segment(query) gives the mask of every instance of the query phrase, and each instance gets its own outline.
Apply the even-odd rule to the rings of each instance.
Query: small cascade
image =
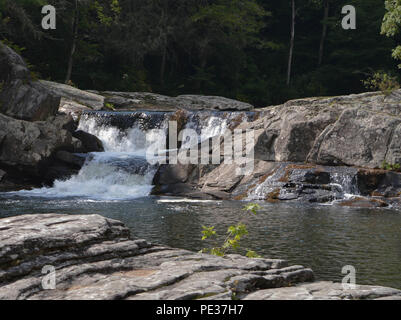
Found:
[[[286,183],[280,182],[280,178],[285,174],[285,164],[280,164],[278,168],[270,175],[263,181],[260,181],[249,190],[247,195],[246,200],[264,200],[268,199],[270,194],[275,193],[277,197],[281,192],[286,192],[282,187]]]
[[[280,163],[266,178],[259,178],[256,180],[250,180],[248,189],[246,190],[247,194],[246,200],[262,200],[273,201],[278,199],[283,200],[297,200],[309,202],[313,202],[326,203],[338,200],[350,198],[360,194],[357,181],[357,169],[349,167],[335,167],[327,166],[316,168],[301,164]]]
[[[337,170],[336,172],[332,172],[330,176],[331,178],[331,185],[337,187],[338,187],[339,191],[346,197],[348,197],[354,195],[359,195],[360,193],[357,182],[357,173],[355,169],[351,168],[347,171],[344,167],[341,171]]]

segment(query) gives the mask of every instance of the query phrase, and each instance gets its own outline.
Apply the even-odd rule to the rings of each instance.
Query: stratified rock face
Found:
[[[42,84],[38,81],[34,81],[31,76],[26,64],[21,57],[10,48],[0,43],[0,112],[9,116],[20,119],[32,121],[38,121],[45,120],[57,113],[60,103],[60,97],[53,94]]]
[[[81,90],[76,88],[68,85],[49,81],[41,80],[39,82],[55,95],[61,97],[60,111],[68,113],[89,110],[101,110],[104,106],[104,97],[100,95],[86,91]]]
[[[261,290],[250,294],[245,297],[244,300],[373,300],[401,300],[401,295],[400,290],[376,286],[362,285],[357,285],[354,289],[343,288],[342,284],[323,281],[314,283],[295,285],[297,286],[275,289]]]
[[[394,172],[378,169],[369,169],[341,166],[325,166],[313,164],[282,162],[255,160],[253,173],[245,175],[239,175],[235,173],[239,167],[237,163],[214,165],[184,165],[180,164],[172,165],[166,164],[160,166],[153,180],[154,187],[153,194],[158,195],[176,196],[206,199],[260,200],[269,202],[290,201],[313,203],[332,203],[336,205],[356,207],[400,207],[399,198],[401,191],[401,173]],[[351,199],[348,195],[354,195]]]
[[[105,98],[105,102],[111,104],[118,109],[134,110],[139,109],[167,111],[176,111],[177,109],[196,110],[209,110],[232,111],[249,111],[255,108],[250,104],[227,98],[215,96],[187,95],[183,95],[176,97],[171,97],[158,94],[141,92],[100,92],[93,91],[93,93],[102,94]]]
[[[43,214],[41,215],[27,215],[0,219],[0,299],[120,299],[139,300],[218,299],[231,300],[235,293],[235,298],[259,299],[272,298],[269,289],[280,299],[291,298],[295,299],[299,298],[294,292],[308,286],[295,287],[288,295],[282,294],[281,288],[312,281],[314,277],[312,270],[299,266],[288,266],[286,261],[274,259],[251,259],[237,255],[229,255],[224,258],[177,249],[153,245],[143,240],[130,240],[129,231],[122,223],[96,215],[67,215]],[[360,298],[397,297],[401,295],[399,290],[376,287],[363,287],[363,294],[345,295],[338,285],[333,286],[337,298]],[[44,266],[53,266],[55,270],[55,290],[44,290],[42,283],[49,284],[42,272]],[[323,299],[334,297],[331,291],[325,295],[321,292],[330,286],[326,284],[315,297]]]
[[[256,129],[256,140],[255,153],[257,159],[275,161],[310,162],[325,165],[336,165],[359,166],[369,168],[379,168],[384,161],[393,164],[401,162],[400,146],[401,124],[401,89],[387,96],[379,93],[368,93],[330,98],[314,98],[289,101],[283,105],[265,108],[258,120],[252,123],[242,125],[243,129]]]
[[[199,192],[203,192],[205,198],[215,198],[254,199],[272,201],[305,200],[311,202],[329,202],[343,198],[344,194],[352,194],[390,198],[400,197],[401,191],[400,174],[377,169],[385,162],[393,165],[401,163],[401,89],[387,96],[379,93],[368,93],[330,98],[313,98],[290,101],[281,106],[269,107],[257,112],[256,121],[239,123],[235,128],[245,130],[254,130],[254,139],[253,151],[254,171],[246,176],[236,174],[239,167],[236,163],[225,164],[222,157],[220,165],[162,165],[153,180],[156,187],[153,193],[194,197],[199,197]],[[356,206],[360,204],[366,205],[366,200],[351,203]],[[368,203],[375,206],[384,205],[381,201]],[[224,145],[220,144],[220,153],[223,158]],[[243,155],[245,150],[249,145],[243,144]],[[349,167],[361,167],[365,170]]]

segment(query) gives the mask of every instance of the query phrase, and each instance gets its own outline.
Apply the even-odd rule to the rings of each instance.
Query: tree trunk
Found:
[[[291,1],[292,7],[292,15],[291,34],[290,47],[288,63],[287,78],[287,86],[291,85],[290,84],[291,78],[291,74],[293,55],[294,48],[295,30],[295,19],[296,15],[295,0],[293,0]]]
[[[67,84],[70,82],[71,78],[73,64],[73,60],[76,49],[76,46],[78,34],[78,17],[79,13],[78,8],[78,0],[75,0],[75,7],[73,20],[72,37],[72,43],[70,52],[69,57],[67,72],[65,82]]]
[[[160,79],[161,87],[164,88],[164,82],[165,72],[166,64],[167,48],[167,44],[165,44],[163,48],[162,60],[161,64],[160,75]]]
[[[329,2],[330,1],[326,0],[324,2],[324,10],[323,25],[321,38],[320,43],[318,59],[318,66],[321,66],[323,57],[324,49],[324,45],[327,33],[327,21],[329,13]]]

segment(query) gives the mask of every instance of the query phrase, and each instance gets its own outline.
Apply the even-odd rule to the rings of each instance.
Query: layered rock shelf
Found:
[[[342,285],[330,282],[313,282],[315,278],[312,270],[302,266],[289,266],[286,261],[277,259],[251,259],[236,255],[229,255],[224,258],[151,244],[144,240],[131,239],[129,230],[120,222],[97,215],[72,215],[43,214],[39,215],[26,215],[0,219],[0,299],[116,299],[139,300],[182,300],[207,299],[220,300],[243,299],[259,300],[270,299],[401,299],[401,290],[374,286],[358,286],[354,289],[343,289]],[[43,280],[48,274],[42,273],[44,266],[51,266],[55,268],[55,289],[43,289]]]

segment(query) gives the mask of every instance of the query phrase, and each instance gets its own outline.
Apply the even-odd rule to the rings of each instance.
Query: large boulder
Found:
[[[103,152],[104,148],[103,144],[101,140],[95,136],[91,134],[81,130],[77,130],[72,133],[73,137],[74,137],[78,139],[82,142],[83,148],[84,149],[80,151],[87,153],[92,152]]]
[[[10,48],[0,42],[0,112],[6,115],[19,119],[31,121],[36,121],[45,120],[51,116],[55,115],[58,111],[60,103],[60,97],[51,92],[40,82],[33,79],[29,70],[26,64],[18,54]]]
[[[54,153],[59,150],[66,150],[73,151],[81,146],[79,141],[72,137],[71,133],[65,129],[72,120],[69,116],[62,117],[60,116],[52,118],[47,121],[30,122],[11,118],[0,114],[0,166],[7,168],[14,172],[20,172],[21,176],[28,175],[40,178]]]
[[[279,106],[268,107],[260,111],[259,118],[253,122],[240,124],[239,129],[255,129],[255,158],[260,160],[273,161],[309,162],[326,165],[342,165],[375,168],[380,167],[384,161],[391,164],[401,163],[400,141],[401,133],[401,90],[398,90],[387,96],[377,92],[329,98],[313,98],[294,100]]]
[[[80,112],[90,110],[101,110],[104,106],[104,97],[100,95],[88,91],[84,91],[69,85],[49,81],[41,80],[40,79],[40,83],[44,86],[51,92],[55,95],[61,98],[60,111],[65,113],[69,113]]]
[[[189,95],[183,95],[176,97],[171,97],[153,93],[141,92],[116,92],[108,91],[104,92],[90,91],[93,93],[103,95],[105,98],[105,102],[111,104],[117,109],[134,110],[141,110],[139,109],[166,111],[176,111],[177,109],[194,110],[208,110],[231,111],[249,111],[254,109],[253,105],[239,101],[223,97],[213,96]]]
[[[379,167],[386,161],[393,163],[400,161],[399,152],[399,144],[400,146],[398,127],[401,123],[401,117],[392,116],[388,114],[383,114],[357,107],[344,110],[338,120],[324,131],[309,155],[308,160],[318,163],[355,166],[359,166],[371,168]]]

